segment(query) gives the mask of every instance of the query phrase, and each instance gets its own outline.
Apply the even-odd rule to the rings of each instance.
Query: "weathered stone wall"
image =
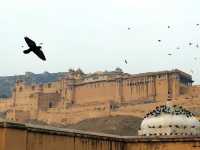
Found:
[[[195,150],[200,148],[200,137],[190,136],[192,137],[183,137],[179,136],[169,137],[137,137],[138,136],[133,137],[129,137],[117,136],[105,134],[100,134],[89,132],[85,132],[74,130],[65,129],[57,128],[53,128],[40,126],[36,126],[20,124],[4,122],[0,122],[0,150],[61,150],[176,150],[182,149],[187,150]]]
[[[5,129],[4,128],[0,128],[0,150],[5,150]]]
[[[41,93],[40,92],[39,97],[37,101],[37,105],[38,105],[37,111],[46,111],[50,108],[56,108],[59,102],[61,101],[60,94],[56,93]]]
[[[17,81],[16,86],[12,94],[13,95],[14,105],[16,109],[25,110],[37,109],[37,103],[36,105],[35,101],[38,101],[39,97],[38,98],[38,93],[49,94],[47,93],[58,93],[59,91],[59,82],[55,82],[46,84],[38,85],[27,85],[22,82]],[[53,94],[52,95],[53,98]],[[45,97],[44,98],[45,100]]]
[[[131,101],[140,99],[140,100],[144,99],[153,98],[151,99],[155,98],[156,93],[155,88],[155,82],[152,77],[146,78],[148,77],[145,77],[141,78],[131,78],[123,81],[123,102],[126,101]]]
[[[195,97],[199,97],[200,95],[200,86],[199,85],[195,85],[189,88],[185,89],[184,94],[187,95]]]
[[[119,74],[121,75],[96,75],[91,77],[81,78],[81,76],[77,75],[71,78],[64,78],[55,82],[37,85],[26,85],[21,81],[17,81],[16,86],[13,90],[12,96],[11,98],[0,101],[0,111],[8,111],[7,117],[22,120],[27,120],[27,118],[22,118],[28,115],[22,113],[29,112],[30,119],[34,119],[47,120],[47,122],[55,122],[59,123],[66,122],[76,122],[88,118],[102,116],[110,114],[112,115],[117,114],[124,114],[131,115],[131,113],[136,114],[143,114],[148,111],[140,112],[142,110],[131,110],[135,105],[145,103],[154,100],[153,103],[164,102],[168,99],[178,99],[185,94],[193,97],[200,95],[200,89],[197,85],[193,87],[188,83],[192,82],[190,76],[180,71],[162,71],[164,72],[147,73],[135,75]],[[112,110],[114,106],[110,103],[119,103],[119,109]],[[131,105],[127,110],[125,105],[123,104]],[[101,110],[101,105],[104,105],[105,109]],[[21,116],[13,113],[18,111]],[[17,111],[11,111],[12,109]]]
[[[75,85],[73,89],[74,99],[75,102],[79,104],[98,101],[101,102],[105,102],[110,100],[114,100],[118,102],[122,102],[149,99],[155,99],[159,101],[165,101],[167,100],[169,95],[169,91],[171,90],[171,97],[175,97],[179,96],[179,90],[180,86],[179,82],[176,78],[176,75],[161,74],[161,75],[148,76],[136,77],[130,77],[126,79],[117,79],[105,81],[92,82],[78,85]]]
[[[44,121],[50,124],[69,124],[76,123],[85,119],[101,117],[108,116],[110,112],[109,111],[108,104],[101,103],[103,104],[92,104],[88,105],[76,106],[63,110],[54,109],[50,109],[47,111],[40,111],[39,110],[37,119],[41,121]]]
[[[116,100],[116,95],[118,91],[117,92],[116,82],[114,81],[102,81],[100,82],[95,82],[87,84],[79,85],[78,84],[75,88],[75,98],[74,96],[75,103],[80,104],[94,102],[103,102],[111,100]]]
[[[4,99],[0,99],[0,109],[1,113],[3,111],[5,111],[9,109],[13,106],[13,99],[11,98],[6,98]]]
[[[6,118],[9,120],[13,120],[14,122],[14,120],[20,122],[25,122],[31,118],[31,112],[30,111],[26,111],[20,110],[11,109],[9,110],[8,110],[6,114]]]

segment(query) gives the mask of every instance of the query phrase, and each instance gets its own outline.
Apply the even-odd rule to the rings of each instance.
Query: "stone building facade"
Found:
[[[47,122],[58,122],[73,123],[89,117],[95,117],[108,115],[114,109],[129,103],[132,105],[141,103],[164,102],[178,98],[180,95],[198,93],[200,88],[196,86],[192,86],[192,76],[177,69],[169,71],[152,72],[137,74],[133,74],[123,73],[121,69],[118,68],[113,71],[97,72],[90,74],[86,74],[81,70],[70,70],[67,72],[65,77],[55,82],[45,84],[33,85],[28,85],[22,81],[16,81],[16,85],[13,89],[12,93],[12,97],[0,101],[0,110],[6,112],[6,117],[12,120],[23,121],[31,119],[38,119]],[[77,118],[73,116],[81,116]]]

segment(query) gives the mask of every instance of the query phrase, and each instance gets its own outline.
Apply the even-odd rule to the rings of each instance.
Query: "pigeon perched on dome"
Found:
[[[150,117],[149,114],[152,116],[158,116],[162,113],[176,115],[185,115],[186,117],[190,117],[194,116],[194,114],[183,108],[181,107],[183,106],[179,106],[175,105],[171,106],[161,105],[162,106],[157,106],[154,110],[146,114],[145,117]]]
[[[196,119],[193,113],[186,109],[181,106],[175,105],[166,104],[166,105],[157,106],[156,108],[145,115],[140,127],[140,129],[138,132],[139,135],[146,136],[153,136],[157,135],[159,136],[164,135],[168,135],[172,136],[181,135],[185,136],[190,135],[200,135],[200,123],[198,119]]]

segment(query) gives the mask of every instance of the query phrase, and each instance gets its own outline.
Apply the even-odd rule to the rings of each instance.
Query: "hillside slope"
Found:
[[[78,123],[66,126],[65,127],[79,130],[90,131],[94,132],[112,134],[126,136],[132,136],[137,135],[141,122],[143,119],[138,117],[130,116],[112,116],[108,117],[105,117],[89,119],[84,120]]]

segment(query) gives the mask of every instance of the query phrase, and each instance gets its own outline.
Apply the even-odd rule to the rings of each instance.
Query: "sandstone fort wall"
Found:
[[[89,132],[85,132],[74,130],[65,129],[57,128],[53,128],[41,126],[35,126],[4,122],[0,122],[0,150],[58,150],[56,149],[63,150],[123,150],[139,150],[143,149],[148,150],[172,150],[177,149],[192,150],[199,149],[200,145],[200,138],[195,136],[190,137],[186,137],[182,136],[182,137],[177,136],[171,137],[141,137],[137,136],[133,137],[129,137],[117,136],[105,134],[101,134]]]
[[[200,86],[192,86],[192,77],[189,75],[179,70],[166,71],[145,73],[132,75],[121,72],[114,72],[96,73],[89,75],[83,73],[79,70],[55,82],[35,85],[28,85],[22,81],[17,81],[12,93],[12,97],[0,101],[0,110],[7,113],[6,117],[10,119],[23,121],[30,119],[37,119],[49,122],[50,123],[61,123],[65,122],[72,123],[88,118],[103,116],[111,114],[129,114],[133,111],[126,112],[125,105],[133,106],[138,104],[147,103],[154,103],[165,102],[168,100],[177,100],[186,95],[193,97],[200,95]],[[77,116],[79,117],[72,117]]]

